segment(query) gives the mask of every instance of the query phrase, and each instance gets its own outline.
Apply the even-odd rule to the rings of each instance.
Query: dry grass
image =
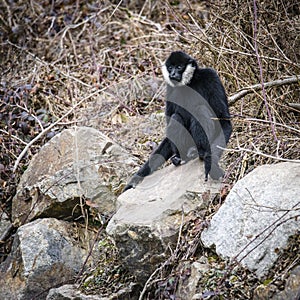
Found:
[[[102,130],[144,161],[149,154],[153,142],[158,142],[163,133],[164,123],[161,115],[164,105],[164,86],[161,80],[160,65],[172,50],[180,48],[196,58],[200,65],[213,67],[219,72],[230,97],[245,87],[290,77],[300,74],[300,45],[299,30],[300,24],[299,5],[297,1],[259,1],[256,21],[253,6],[254,1],[233,1],[221,0],[213,2],[185,1],[142,1],[130,1],[125,5],[118,1],[34,1],[11,1],[3,0],[0,4],[0,75],[0,140],[1,144],[0,163],[0,186],[1,208],[10,215],[11,203],[20,176],[28,164],[33,154],[49,139],[64,128],[76,125],[90,125]],[[230,186],[258,165],[286,160],[300,160],[300,133],[299,110],[290,106],[289,103],[299,103],[299,82],[260,90],[255,90],[231,105],[234,128],[234,132],[223,160],[227,167],[226,183]],[[35,138],[34,143],[30,144],[20,162],[16,163],[21,151]],[[14,165],[18,168],[15,173],[11,172]]]

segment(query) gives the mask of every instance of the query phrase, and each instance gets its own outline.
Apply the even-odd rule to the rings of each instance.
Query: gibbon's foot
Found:
[[[135,188],[143,179],[144,178],[138,175],[136,173],[130,180],[128,184],[127,184],[123,190],[123,192],[124,192],[132,188]]]
[[[173,156],[171,159],[171,160],[173,164],[173,165],[178,166],[181,164],[181,158],[177,157],[178,156]]]
[[[211,169],[209,173],[210,177],[214,180],[220,180],[218,179],[223,178],[225,173],[224,172],[219,166],[218,164],[212,164],[212,165]]]

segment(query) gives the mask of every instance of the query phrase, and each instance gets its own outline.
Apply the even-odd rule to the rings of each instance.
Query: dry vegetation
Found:
[[[297,0],[271,1],[257,1],[257,17],[254,8],[255,1],[170,1],[83,1],[62,0],[56,1],[17,1],[1,0],[0,5],[0,102],[0,140],[1,144],[0,161],[0,185],[1,211],[6,211],[10,217],[12,199],[19,179],[34,153],[48,140],[64,128],[76,125],[87,125],[97,127],[143,160],[148,156],[151,146],[161,138],[164,124],[161,114],[164,104],[164,90],[160,68],[161,63],[172,50],[181,49],[195,57],[201,65],[214,67],[219,73],[230,96],[234,130],[229,147],[223,158],[227,166],[225,182],[228,188],[238,180],[258,165],[286,160],[299,160],[300,154],[299,88],[300,60],[300,8]],[[250,92],[240,99],[232,97],[244,88]],[[1,247],[2,261],[7,254],[8,241]],[[282,84],[275,81],[291,78],[289,83]],[[262,83],[275,82],[270,88]],[[258,84],[258,88],[247,88]]]

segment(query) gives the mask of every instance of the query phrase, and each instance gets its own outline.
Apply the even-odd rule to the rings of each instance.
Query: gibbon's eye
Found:
[[[172,66],[168,66],[167,69],[169,72],[173,70],[173,67]]]
[[[178,65],[175,67],[179,70],[183,69],[183,66],[182,65]]]

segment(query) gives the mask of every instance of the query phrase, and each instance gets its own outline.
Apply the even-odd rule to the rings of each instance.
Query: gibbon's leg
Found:
[[[223,176],[224,172],[219,166],[219,161],[222,154],[223,150],[217,147],[225,148],[226,144],[226,138],[223,131],[219,120],[216,120],[214,114],[210,108],[206,105],[201,105],[199,110],[195,114],[195,119],[191,123],[191,129],[192,135],[197,146],[199,158],[203,157],[204,162],[205,166],[205,180],[208,180],[208,173],[212,179],[216,180]]]
[[[166,134],[168,139],[169,139],[172,152],[172,156],[171,159],[172,163],[176,166],[180,165],[181,161],[180,150],[178,149],[180,146],[179,142],[180,143],[179,139],[182,138],[184,133],[182,131],[183,124],[183,120],[181,116],[179,114],[175,113],[169,118],[168,123],[166,130]]]
[[[205,168],[205,181],[207,181],[209,172],[210,172],[212,163],[212,159],[211,150],[208,138],[202,126],[196,120],[192,122],[191,121],[191,126],[190,130],[196,146],[198,154],[199,159],[203,159]]]
[[[226,146],[229,140],[232,133],[232,125],[230,121],[230,117],[226,118],[228,119],[220,120],[220,122],[223,132],[225,139],[225,146]]]
[[[212,164],[210,174],[211,178],[215,180],[219,179],[224,176],[224,172],[220,166],[219,167],[219,162],[227,143],[230,137],[230,136],[232,129],[231,124],[229,121],[225,121],[227,122],[223,123],[223,127],[217,126],[221,128],[216,132],[220,132],[219,133],[210,144],[211,145],[212,159]]]
[[[168,138],[165,138],[160,144],[156,150],[151,154],[147,162],[141,167],[137,173],[133,175],[129,182],[125,187],[123,191],[125,191],[131,188],[135,188],[137,184],[141,182],[143,178],[149,175],[155,171],[166,161],[171,157],[173,153],[172,151],[171,144]]]
[[[208,179],[208,174],[210,173],[212,164],[212,157],[210,151],[207,152],[206,151],[203,158],[205,170],[205,181],[209,180]]]
[[[171,146],[173,154],[171,158],[172,163],[176,166],[180,165],[182,161],[187,161],[191,159],[192,150],[190,153],[189,149],[195,148],[195,144],[192,137],[190,132],[188,130],[184,125],[184,120],[182,116],[178,113],[174,113],[168,120],[168,125],[166,130],[166,134],[171,143]]]

